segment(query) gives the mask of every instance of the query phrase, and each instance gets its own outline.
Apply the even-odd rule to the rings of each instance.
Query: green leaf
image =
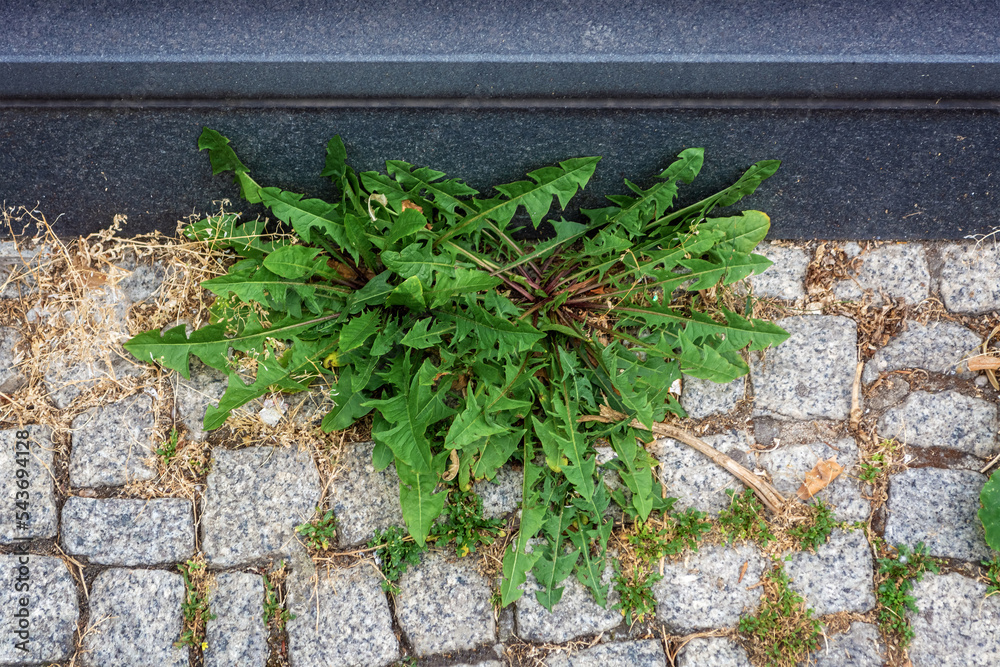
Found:
[[[400,499],[404,521],[410,534],[418,546],[423,547],[430,532],[434,521],[442,512],[447,495],[446,493],[433,493],[443,471],[446,452],[436,458],[440,463],[428,472],[418,472],[396,458],[396,468],[400,481]]]
[[[995,551],[1000,551],[1000,473],[994,472],[981,490],[980,499],[982,506],[977,512],[985,530],[987,544]]]
[[[386,164],[387,172],[397,180],[404,190],[422,193],[429,199],[441,210],[447,213],[453,213],[458,206],[464,208],[469,205],[460,199],[473,196],[480,193],[457,179],[441,180],[446,174],[424,167],[413,169],[411,165],[405,162],[393,160],[388,160]]]
[[[290,301],[292,293],[315,314],[320,315],[330,310],[340,308],[349,294],[348,290],[320,282],[308,283],[304,281],[284,279],[265,268],[241,272],[233,270],[228,274],[202,282],[202,286],[221,297],[233,294],[246,304],[261,303],[276,311],[283,310]]]
[[[380,306],[385,304],[395,287],[389,283],[391,276],[390,271],[384,271],[367,282],[363,288],[353,293],[349,299],[346,309],[349,313],[357,312],[366,306]]]
[[[318,229],[332,239],[339,245],[349,251],[352,247],[349,241],[343,215],[339,212],[338,207],[319,199],[302,199],[303,195],[281,190],[273,187],[260,189],[261,201],[274,213],[277,218],[291,225],[299,237],[306,243],[312,243],[314,230]]]
[[[320,249],[296,245],[290,245],[277,249],[266,257],[263,262],[264,267],[280,277],[287,279],[296,279],[305,276],[310,277],[318,273],[323,274],[329,273],[326,269],[324,260],[315,261]]]
[[[394,457],[390,448],[383,443],[375,443],[372,456],[373,464],[374,468],[379,471],[385,470],[393,461]]]
[[[403,357],[396,360],[390,373],[393,382],[403,386],[403,390],[386,398],[368,400],[362,407],[377,408],[391,428],[382,427],[373,428],[373,437],[391,448],[396,458],[397,466],[404,464],[415,473],[427,473],[433,471],[433,456],[427,431],[430,426],[452,415],[454,411],[443,403],[443,395],[447,387],[441,387],[436,391],[431,389],[438,371],[428,358],[417,371],[413,370],[409,350]]]
[[[557,502],[554,511],[550,513],[542,526],[546,537],[546,543],[534,565],[532,571],[542,588],[536,592],[536,600],[550,612],[561,599],[565,587],[559,586],[571,573],[580,557],[580,552],[576,549],[566,552],[568,530],[576,517],[576,508],[564,502]],[[554,495],[561,500],[566,494],[566,485],[560,485]]]
[[[522,487],[522,507],[520,527],[517,540],[509,546],[503,557],[502,566],[503,580],[501,584],[501,605],[505,607],[520,598],[523,594],[522,588],[526,581],[528,571],[532,569],[541,555],[541,551],[526,552],[529,542],[538,532],[542,526],[549,507],[548,496],[544,498],[535,488],[542,474],[541,468],[533,464],[533,450],[529,439],[525,437],[523,454],[524,468]],[[551,478],[546,482],[551,495]]]
[[[734,204],[744,197],[753,193],[762,182],[774,174],[780,166],[781,162],[777,160],[768,160],[758,162],[745,172],[736,183],[720,192],[717,196],[717,206],[726,207]]]
[[[219,401],[218,407],[208,405],[204,419],[204,429],[212,430],[222,425],[234,409],[239,408],[254,399],[276,389],[288,392],[295,392],[307,389],[312,380],[321,375],[321,368],[317,360],[329,353],[335,346],[332,341],[308,341],[294,340],[290,350],[278,357],[274,348],[268,348],[272,356],[258,359],[256,376],[253,383],[246,385],[236,372],[230,373],[226,391]]]
[[[381,311],[373,310],[353,317],[341,330],[338,352],[342,355],[361,346],[371,336],[376,333],[381,320]]]
[[[414,276],[408,278],[391,292],[386,302],[387,306],[400,305],[421,313],[426,310],[426,302],[424,294],[423,285],[418,277]]]
[[[390,243],[395,243],[426,228],[427,220],[423,214],[416,210],[408,208],[404,209],[392,226],[390,230],[389,239]]]
[[[442,342],[442,334],[453,329],[453,326],[442,322],[434,322],[432,318],[426,318],[418,320],[400,341],[404,345],[416,349],[427,349]]]
[[[738,354],[730,358],[708,344],[697,345],[682,331],[677,335],[681,345],[680,361],[683,372],[690,376],[718,383],[727,383],[746,374],[749,369]]]
[[[467,389],[465,409],[456,416],[449,429],[445,440],[446,446],[450,449],[464,449],[470,445],[493,435],[504,433],[508,428],[495,423],[488,417],[483,408],[477,401],[471,382]]]
[[[124,344],[125,349],[141,361],[150,361],[181,373],[186,379],[190,379],[189,358],[192,354],[199,357],[205,364],[220,370],[227,370],[229,364],[228,353],[230,348],[238,350],[262,349],[266,339],[288,340],[321,323],[331,320],[333,315],[305,320],[288,318],[270,327],[250,326],[237,336],[228,337],[225,323],[210,325],[194,331],[189,338],[186,334],[184,324],[172,328],[161,334],[156,330],[145,332],[134,337]]]
[[[229,139],[212,129],[204,127],[198,141],[198,150],[208,150],[212,169],[213,176],[228,170],[234,172],[234,181],[241,189],[241,196],[250,203],[256,203],[260,201],[258,192],[260,187],[248,176],[248,169],[239,159],[229,144]]]
[[[320,173],[321,177],[328,177],[337,186],[344,190],[348,189],[347,180],[346,176],[349,168],[346,163],[346,149],[340,135],[336,135],[327,143],[325,165],[324,170]]]
[[[632,495],[631,502],[638,520],[645,521],[654,507],[654,501],[653,497],[654,489],[659,490],[658,485],[654,485],[652,470],[653,462],[644,448],[639,446],[636,435],[632,429],[628,429],[623,432],[617,431],[612,434],[611,443],[617,457],[615,461],[619,475]]]
[[[530,181],[522,181],[494,187],[508,198],[490,200],[477,212],[469,216],[438,238],[436,245],[458,234],[478,231],[489,221],[495,221],[502,230],[511,219],[519,207],[524,206],[536,227],[551,207],[553,195],[557,197],[562,207],[566,207],[570,198],[581,188],[585,187],[596,168],[599,157],[584,157],[561,162],[559,167],[548,167],[529,173]]]
[[[360,383],[354,382],[353,370],[349,365],[341,370],[336,386],[331,389],[331,397],[336,404],[324,417],[321,423],[322,430],[327,433],[347,429],[359,419],[371,412],[372,408],[362,406],[368,398],[363,392],[364,386]]]

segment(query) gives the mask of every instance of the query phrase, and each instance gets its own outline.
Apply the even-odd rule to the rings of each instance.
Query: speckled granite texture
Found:
[[[19,538],[48,538],[57,536],[58,520],[54,482],[50,472],[53,462],[55,445],[51,439],[51,428],[32,425],[0,431],[0,452],[6,461],[27,471],[24,479],[17,478],[16,469],[12,469],[11,474],[0,477],[0,497],[16,500],[27,497],[29,501],[27,506],[28,521],[19,521],[16,512],[0,513],[0,543],[8,544]],[[28,496],[18,496],[18,491]]]
[[[66,660],[73,654],[75,634],[80,613],[76,583],[66,564],[60,558],[31,555],[2,555],[0,559],[0,602],[9,613],[0,618],[0,631],[6,639],[0,643],[0,665],[23,665],[27,663],[43,663]],[[28,619],[28,628],[24,628],[21,620]]]
[[[62,510],[62,545],[68,554],[85,557],[96,564],[127,566],[148,565],[181,562],[194,555],[195,545],[194,517],[190,500],[165,498],[148,500],[132,499],[96,499],[73,496],[67,499]]]
[[[391,615],[386,597],[380,587],[381,576],[369,562],[349,569],[318,569],[310,571],[294,571],[288,580],[288,609],[296,617],[288,622],[289,658],[293,667],[320,667],[363,666],[380,667],[396,661],[399,656],[399,646],[393,631]]]
[[[666,665],[679,644],[658,637],[707,631],[680,648],[674,660],[678,667],[747,667],[747,640],[736,631],[739,620],[759,608],[762,574],[776,566],[756,544],[708,544],[651,566],[663,579],[652,585],[656,615],[631,629],[624,621],[613,585],[607,607],[599,607],[570,571],[562,598],[551,614],[535,600],[536,582],[530,576],[521,599],[503,611],[493,608],[499,593],[492,548],[458,559],[450,548],[429,552],[397,582],[399,593],[389,594],[366,543],[376,530],[402,523],[395,472],[374,470],[371,442],[354,443],[313,430],[309,447],[299,447],[265,429],[258,440],[241,441],[199,428],[206,406],[218,398],[226,378],[195,366],[195,381],[135,387],[130,375],[115,398],[92,408],[85,389],[103,378],[99,364],[74,395],[50,393],[44,374],[28,373],[15,398],[31,395],[61,426],[50,431],[27,423],[0,423],[0,445],[8,451],[8,474],[0,470],[0,489],[10,501],[0,520],[6,555],[0,556],[0,596],[10,612],[0,619],[0,631],[10,637],[20,599],[17,577],[30,575],[31,663],[99,667],[387,666],[414,659],[456,667],[499,667],[530,653],[549,666]],[[793,335],[787,343],[752,360],[749,376],[723,388],[685,378],[681,400],[692,416],[682,425],[791,497],[816,461],[835,457],[845,471],[817,496],[834,507],[836,520],[848,522],[813,552],[788,551],[779,562],[825,629],[822,646],[808,658],[820,667],[880,667],[893,641],[856,617],[846,629],[841,615],[877,612],[873,582],[881,545],[925,543],[932,555],[950,559],[941,575],[929,575],[913,590],[919,611],[910,614],[915,636],[908,656],[914,667],[992,665],[1000,661],[997,596],[986,596],[979,562],[991,556],[977,514],[985,467],[998,450],[998,393],[983,374],[957,374],[954,365],[980,345],[999,313],[978,310],[993,288],[983,267],[958,272],[974,244],[923,242],[904,246],[858,243],[845,246],[845,255],[866,260],[856,278],[861,286],[908,300],[926,294],[951,309],[942,315],[930,301],[890,338],[868,338],[852,318],[845,283],[821,284],[805,268],[820,246],[798,243],[787,264],[771,267],[785,294],[783,324]],[[731,475],[683,444],[663,439],[646,444],[675,511],[693,507],[715,515],[730,502],[725,490],[741,488]],[[517,463],[501,468],[495,481],[476,480],[487,516],[507,519],[500,541],[516,536],[523,477]],[[0,341],[0,370],[35,354],[49,318],[80,315],[32,303],[24,319],[0,323],[21,337],[14,349]],[[177,647],[183,627],[184,582],[176,567],[190,560],[208,565],[191,586],[207,594],[213,618],[193,646]],[[128,330],[128,304],[152,295],[168,272],[153,267],[137,268],[109,305],[118,334]],[[182,433],[174,466],[206,465],[207,475],[179,493],[162,461],[149,453],[172,424]],[[294,528],[313,519],[318,504],[337,519],[335,545],[325,553],[308,550]],[[897,439],[886,486],[862,481],[883,438]],[[317,428],[330,396],[318,389],[294,419],[301,428]],[[849,412],[860,343],[865,367],[859,394],[862,422],[852,429]],[[27,428],[35,441],[24,467],[17,464],[16,431]],[[611,584],[623,545],[612,540],[604,583]],[[31,521],[19,526],[15,512],[19,491],[28,494]],[[27,665],[8,643],[1,645],[0,665]],[[287,611],[285,633],[277,629],[276,605]],[[84,357],[66,356],[65,369],[82,369]],[[598,443],[599,462],[606,463],[614,452]],[[27,551],[29,575],[22,574],[18,551]],[[608,513],[620,525],[624,514]]]
[[[131,481],[151,480],[156,476],[155,466],[150,460],[153,455],[152,430],[153,425],[152,398],[145,394],[137,394],[100,408],[92,408],[73,419],[72,452],[70,466],[70,478],[73,485],[79,487],[121,486]]]
[[[213,449],[213,468],[208,478],[201,521],[202,549],[210,565],[219,568],[240,565],[287,553],[297,541],[293,527],[312,520],[320,497],[319,474],[309,453],[286,448],[250,447],[234,451],[219,448]]]
[[[84,638],[82,660],[85,667],[159,665],[166,667],[185,667],[189,664],[187,648],[174,646],[181,633],[183,622],[181,605],[184,600],[184,585],[180,574],[157,570],[142,570],[110,569],[99,574],[92,584],[90,592],[90,614],[95,624],[99,620],[101,632],[88,633]]]
[[[477,570],[475,561],[470,557],[453,562],[447,555],[433,552],[424,555],[419,565],[410,568],[399,580],[399,593],[396,597],[396,615],[401,629],[418,657],[474,649],[481,645],[496,643],[496,626],[490,601],[491,588],[488,582]]]

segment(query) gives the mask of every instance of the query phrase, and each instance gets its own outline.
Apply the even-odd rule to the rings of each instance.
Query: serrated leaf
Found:
[[[561,599],[565,587],[559,585],[571,574],[580,556],[578,548],[566,551],[567,543],[566,534],[576,515],[575,507],[564,502],[559,502],[554,510],[545,521],[543,525],[546,541],[541,554],[531,570],[542,589],[535,593],[538,602],[550,612]],[[558,495],[565,495],[564,491]]]
[[[709,344],[696,345],[682,330],[678,335],[678,339],[681,345],[680,360],[682,371],[688,375],[718,383],[727,383],[746,374],[748,367],[737,354],[736,357],[740,363],[734,363],[734,360],[725,356]]]
[[[391,306],[395,305],[404,306],[411,310],[421,313],[426,310],[427,304],[425,299],[423,285],[418,277],[415,276],[408,278],[395,288],[390,294],[385,304]]]
[[[421,192],[439,208],[446,213],[453,213],[457,207],[465,208],[469,204],[459,199],[475,196],[479,192],[457,179],[442,180],[446,174],[426,167],[413,169],[412,165],[402,161],[390,160],[386,162],[387,172],[397,180],[404,190],[411,192]]]
[[[497,434],[504,433],[508,428],[492,421],[484,411],[483,407],[477,401],[475,394],[470,385],[467,392],[465,408],[456,415],[445,439],[445,446],[451,449],[463,449],[476,442]]]
[[[235,152],[229,145],[229,139],[212,129],[204,127],[198,141],[198,150],[208,150],[212,169],[213,176],[228,170],[234,172],[234,183],[241,187],[241,196],[251,203],[259,202],[259,187],[248,175],[248,168],[240,161]]]
[[[517,541],[509,546],[502,561],[503,580],[501,584],[501,604],[504,608],[524,595],[522,587],[526,581],[528,571],[532,569],[541,554],[538,550],[527,553],[528,543],[541,530],[549,505],[549,501],[552,491],[551,479],[547,480],[547,493],[543,495],[535,488],[542,475],[541,468],[533,464],[534,452],[529,437],[523,440],[523,451],[524,471],[522,481],[522,509],[520,526]]]
[[[371,310],[351,318],[341,329],[338,350],[341,356],[359,347],[370,337],[376,333],[381,320],[381,312],[377,310]]]
[[[447,494],[434,492],[444,468],[443,462],[447,454],[443,453],[436,458],[442,463],[425,472],[418,472],[396,458],[396,468],[400,481],[400,501],[404,520],[410,534],[418,546],[423,547],[435,520],[442,513]]]
[[[386,421],[389,428],[374,428],[372,434],[376,440],[383,442],[392,449],[398,464],[403,463],[416,473],[425,473],[433,470],[433,457],[427,431],[430,426],[454,414],[454,410],[444,405],[443,395],[447,387],[439,387],[436,391],[431,389],[438,370],[429,360],[425,360],[418,370],[412,367],[409,350],[405,355],[394,363],[392,369],[404,389],[386,398],[369,400],[362,406],[378,409]]]
[[[432,318],[425,318],[417,321],[400,341],[401,344],[416,349],[426,349],[438,344],[442,341],[442,334],[453,329],[453,325],[440,322],[434,322]]]
[[[288,340],[321,323],[332,320],[332,315],[306,320],[288,318],[270,327],[250,326],[236,336],[228,337],[226,324],[210,325],[194,331],[189,338],[186,334],[184,324],[172,328],[161,334],[156,330],[145,332],[134,337],[124,344],[125,349],[141,361],[159,363],[165,367],[180,372],[185,379],[190,379],[189,358],[192,354],[199,357],[205,364],[220,370],[228,370],[228,349],[245,350],[253,348],[263,349],[265,339]]]
[[[610,440],[617,457],[615,461],[619,475],[632,495],[631,504],[639,521],[645,521],[654,507],[653,494],[658,485],[654,485],[650,456],[638,443],[635,432],[628,428],[624,433],[620,431],[614,432]]]
[[[346,309],[348,313],[356,313],[366,306],[380,306],[385,304],[395,287],[389,283],[391,276],[390,271],[384,271],[367,282],[363,288],[353,293],[348,300]]]
[[[233,270],[229,273],[203,282],[202,286],[220,297],[226,297],[231,294],[236,296],[244,303],[263,303],[273,310],[281,310],[285,308],[289,299],[289,293],[293,292],[310,311],[317,315],[342,306],[349,293],[346,289],[319,282],[308,283],[301,280],[290,280],[284,279],[265,268],[243,272]]]
[[[536,227],[552,205],[552,196],[557,196],[563,209],[572,196],[589,181],[595,170],[600,157],[585,157],[561,162],[559,167],[549,167],[529,173],[530,181],[520,181],[494,188],[506,195],[506,199],[489,200],[479,211],[467,217],[438,238],[436,245],[460,233],[469,233],[477,231],[488,221],[496,222],[502,230],[520,207],[524,206]]]
[[[427,222],[427,218],[417,210],[408,208],[403,210],[390,229],[389,239],[390,243],[396,243],[402,239],[426,228]]]
[[[272,352],[271,358],[259,358],[257,364],[257,373],[253,383],[245,384],[236,372],[230,372],[226,391],[219,401],[218,407],[208,405],[204,419],[204,429],[211,430],[220,427],[226,420],[232,411],[261,396],[275,389],[288,392],[305,391],[313,379],[321,375],[321,367],[316,359],[322,358],[335,347],[332,341],[308,341],[294,340],[289,351],[279,357]],[[282,357],[289,357],[286,361]]]
[[[347,251],[352,249],[345,225],[344,217],[337,207],[319,199],[302,199],[303,195],[271,187],[260,189],[261,202],[269,208],[277,218],[291,225],[299,237],[307,243],[312,243],[314,230],[318,229]]]

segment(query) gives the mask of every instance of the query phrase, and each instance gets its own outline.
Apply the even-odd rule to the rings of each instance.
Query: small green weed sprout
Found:
[[[278,631],[283,631],[287,622],[297,618],[285,608],[280,582],[284,576],[284,563],[281,562],[278,568],[269,574],[265,572],[263,578],[265,593],[263,608],[264,621],[266,625],[274,624]]]
[[[986,570],[984,575],[987,581],[988,588],[986,595],[988,597],[996,593],[1000,592],[1000,555],[995,555],[991,560],[980,562]]]
[[[758,543],[761,547],[765,547],[771,541],[776,539],[764,518],[763,507],[754,495],[752,490],[747,489],[741,494],[737,494],[731,489],[727,489],[726,493],[731,497],[730,506],[718,514],[718,521],[724,540],[729,543],[735,540],[750,540]]]
[[[666,527],[658,530],[654,526],[652,521],[636,521],[633,528],[634,532],[627,537],[627,542],[634,547],[636,558],[649,567],[664,557],[676,555],[686,548],[697,550],[698,541],[704,533],[711,529],[711,522],[706,519],[707,514],[689,507],[685,512],[665,515]]]
[[[475,552],[477,545],[491,545],[500,534],[503,523],[502,519],[485,519],[482,514],[483,508],[482,499],[474,492],[455,489],[449,493],[448,500],[442,514],[443,519],[432,528],[431,535],[436,536],[438,545],[455,543],[457,556],[462,557]]]
[[[809,522],[803,525],[791,527],[787,533],[798,541],[800,549],[807,550],[814,550],[823,544],[835,528],[843,528],[844,524],[835,520],[833,510],[818,498],[812,507],[812,515]]]
[[[175,647],[188,646],[205,648],[208,646],[204,643],[205,627],[208,620],[216,618],[210,612],[204,578],[206,573],[206,566],[204,562],[193,559],[177,566],[183,578],[185,593],[184,599],[181,606],[184,619],[184,627]]]
[[[656,602],[651,587],[662,578],[659,574],[643,570],[639,567],[631,568],[631,574],[624,573],[619,562],[615,561],[616,573],[614,579],[614,588],[619,593],[620,599],[614,608],[620,610],[626,621],[630,626],[637,622],[642,622],[648,617],[654,617],[656,609]]]
[[[880,625],[884,632],[896,634],[900,639],[900,646],[907,647],[915,634],[906,617],[906,610],[918,612],[914,597],[909,594],[913,588],[913,580],[921,581],[925,572],[939,573],[937,560],[927,555],[924,545],[921,541],[912,551],[904,545],[896,545],[897,552],[895,557],[877,559],[877,572],[884,579],[877,587],[876,594],[879,605],[878,617]]]
[[[408,536],[405,530],[395,526],[391,526],[385,530],[377,531],[375,535],[366,545],[370,548],[376,548],[374,553],[376,561],[384,577],[382,584],[382,589],[395,595],[400,591],[395,583],[406,571],[410,565],[417,565],[420,561],[420,554],[426,549],[416,544],[412,537]]]
[[[883,439],[879,444],[876,451],[865,457],[861,464],[861,468],[858,478],[863,481],[869,483],[874,483],[882,474],[886,472],[888,467],[897,454],[900,446],[894,439]]]
[[[813,610],[806,606],[803,598],[789,588],[789,578],[782,566],[778,565],[762,577],[766,593],[756,615],[740,617],[737,630],[751,640],[751,650],[759,654],[762,662],[770,667],[792,667],[804,659],[810,652],[819,649],[822,623],[813,617]]]
[[[337,521],[332,510],[322,512],[322,508],[316,507],[317,517],[311,522],[298,525],[295,529],[297,533],[301,535],[308,545],[317,550],[321,551],[329,549],[336,535]]]
[[[163,463],[164,467],[168,467],[176,455],[179,435],[176,428],[172,428],[168,439],[162,443],[160,447],[155,450],[155,454],[160,457]]]
[[[463,557],[475,551],[478,545],[491,545],[501,533],[503,521],[499,519],[485,519],[482,515],[482,499],[474,492],[454,489],[449,493],[448,500],[440,519],[431,529],[427,541],[443,546],[454,542],[457,555]],[[409,566],[418,564],[421,553],[427,549],[419,545],[402,529],[392,526],[385,530],[376,532],[375,536],[367,543],[368,548],[375,548],[374,554],[384,578],[382,584],[383,590],[398,595],[398,588],[395,584]]]

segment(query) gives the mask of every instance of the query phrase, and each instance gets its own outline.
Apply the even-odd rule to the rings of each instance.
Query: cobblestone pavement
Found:
[[[30,280],[6,286],[0,296],[24,306],[0,311],[0,405],[21,404],[20,422],[0,421],[0,498],[0,665],[171,666],[501,665],[505,664],[734,666],[751,664],[735,624],[761,604],[760,579],[771,563],[755,544],[709,545],[665,564],[655,588],[656,618],[629,629],[616,609],[599,607],[573,579],[552,614],[527,593],[508,610],[494,610],[497,581],[484,576],[478,560],[430,550],[399,582],[396,595],[383,593],[379,571],[360,548],[379,529],[402,524],[394,471],[373,469],[370,442],[313,442],[307,447],[290,446],[280,435],[285,421],[307,428],[323,416],[322,402],[292,414],[293,397],[269,401],[243,416],[253,436],[206,434],[199,426],[207,405],[223,392],[226,378],[193,362],[191,379],[158,376],[120,352],[132,318],[170,276],[162,267],[131,263],[116,268],[124,277],[113,287],[96,279],[84,302],[54,303]],[[891,657],[875,618],[875,540],[925,546],[944,566],[916,585],[909,658],[915,667],[1000,664],[1000,596],[987,597],[978,562],[991,557],[977,514],[985,464],[1000,452],[997,393],[982,374],[962,372],[961,361],[981,345],[1000,312],[1000,251],[990,244],[768,244],[760,250],[776,263],[753,280],[754,295],[768,299],[791,338],[779,348],[751,358],[751,375],[726,387],[690,379],[682,385],[687,427],[749,468],[768,475],[780,492],[791,495],[816,461],[834,456],[846,471],[820,494],[849,526],[871,527],[836,531],[814,552],[788,553],[786,573],[826,628],[822,649],[811,657],[819,665],[882,665]],[[685,506],[716,514],[729,502],[724,490],[741,488],[728,473],[679,443],[663,439],[652,446],[668,493]],[[98,312],[110,319],[112,335],[38,364],[55,322],[76,322]],[[335,556],[316,558],[298,541],[294,527],[313,518],[318,505],[335,513],[339,527]],[[509,517],[516,511],[520,491],[517,471],[503,470],[495,483],[478,484],[488,516]],[[190,607],[188,580],[204,587],[212,615],[198,646],[178,645]],[[883,437],[905,443],[888,479],[869,484],[858,477]],[[14,256],[13,245],[0,243],[0,285],[11,268],[42,261],[44,249]],[[863,363],[861,412],[852,428],[852,395],[859,358]],[[184,434],[173,454],[166,433],[176,423]],[[908,305],[906,322],[899,324],[900,299]],[[699,634],[680,646],[678,636]],[[182,463],[189,476],[172,473]]]

